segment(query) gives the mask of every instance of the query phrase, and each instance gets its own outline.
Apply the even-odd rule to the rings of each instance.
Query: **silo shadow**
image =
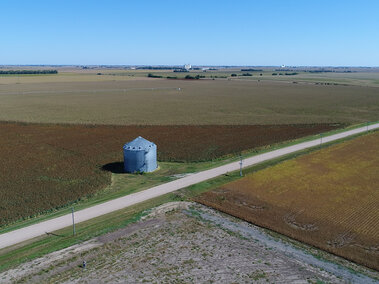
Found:
[[[109,163],[102,166],[101,168],[104,172],[105,171],[111,172],[117,174],[125,173],[124,168],[124,163],[122,162],[112,162],[114,163]]]

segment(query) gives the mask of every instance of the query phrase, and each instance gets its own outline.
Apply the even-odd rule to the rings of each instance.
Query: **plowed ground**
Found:
[[[379,131],[313,153],[290,160],[247,176],[213,191],[205,193],[198,197],[199,202],[256,224],[273,230],[367,266],[379,270]]]

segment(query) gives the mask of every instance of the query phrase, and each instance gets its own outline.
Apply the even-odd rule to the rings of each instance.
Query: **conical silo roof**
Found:
[[[123,148],[127,150],[134,150],[138,151],[139,150],[143,150],[148,151],[153,145],[154,147],[154,143],[149,141],[144,138],[140,136],[138,137],[132,141],[125,144]]]

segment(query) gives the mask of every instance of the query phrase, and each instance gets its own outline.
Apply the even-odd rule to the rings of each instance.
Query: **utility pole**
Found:
[[[76,234],[75,227],[74,212],[74,207],[70,208],[72,209],[72,214],[73,228],[73,236],[77,235]]]
[[[240,156],[240,175],[242,178],[242,167],[243,163],[242,158],[242,153]]]

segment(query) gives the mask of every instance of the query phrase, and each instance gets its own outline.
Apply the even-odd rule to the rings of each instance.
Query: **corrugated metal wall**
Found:
[[[154,171],[157,167],[157,146],[154,144],[150,149],[145,155],[145,158],[146,172],[150,172]]]
[[[141,137],[139,137],[131,142],[125,144],[124,148],[124,168],[125,172],[131,173],[140,172],[151,172],[157,169],[157,146],[153,143]]]

